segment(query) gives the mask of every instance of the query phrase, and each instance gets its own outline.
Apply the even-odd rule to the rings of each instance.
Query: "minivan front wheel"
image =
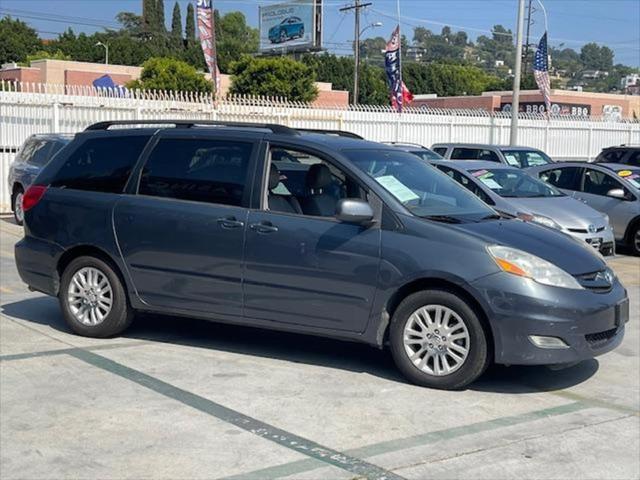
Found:
[[[400,371],[413,383],[424,386],[442,389],[460,389],[477,379],[484,371],[488,363],[488,349],[486,336],[477,314],[466,302],[452,292],[441,290],[427,290],[410,295],[401,302],[393,316],[390,328],[390,343],[392,355]]]
[[[75,333],[85,336],[102,338],[116,335],[128,327],[132,320],[134,314],[128,304],[122,283],[111,266],[99,258],[87,256],[82,256],[71,261],[62,274],[59,295],[59,300],[66,322]]]

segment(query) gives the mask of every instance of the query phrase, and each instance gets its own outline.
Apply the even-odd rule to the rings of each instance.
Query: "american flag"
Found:
[[[212,0],[197,0],[197,12],[198,28],[201,45],[206,63],[216,88],[216,94],[219,94],[220,80],[220,72],[217,64],[216,45],[214,20]]]
[[[550,100],[550,89],[549,66],[547,42],[547,35],[546,31],[540,40],[535,54],[533,66],[534,76],[539,89],[543,96],[545,104],[547,115],[550,114],[551,101]]]

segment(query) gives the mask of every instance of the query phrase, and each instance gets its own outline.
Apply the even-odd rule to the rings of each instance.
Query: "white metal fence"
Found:
[[[374,141],[400,141],[418,143],[428,146],[437,142],[509,143],[510,114],[462,110],[407,109],[400,116],[387,106],[330,107],[316,108],[306,104],[286,102],[281,100],[240,97],[214,102],[209,95],[180,92],[149,91],[145,92],[34,84],[12,84],[0,82],[0,153],[0,178],[2,193],[0,197],[0,211],[7,211],[10,200],[10,192],[6,182],[8,165],[17,149],[29,135],[37,133],[64,132],[72,133],[83,129],[91,123],[104,120],[165,119],[185,119],[270,122],[301,128],[334,129],[351,131]],[[536,115],[520,115],[518,140],[520,144],[542,149],[556,160],[569,159],[587,160],[598,154],[603,147],[625,143],[640,143],[640,124],[633,121],[613,122],[598,118],[580,119],[573,117],[561,117],[549,119]]]

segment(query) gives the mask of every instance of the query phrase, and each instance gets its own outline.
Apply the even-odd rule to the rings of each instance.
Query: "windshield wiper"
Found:
[[[505,218],[504,216],[497,213],[491,213],[493,214],[489,214],[480,218],[479,221],[482,221],[496,219],[500,219]]]
[[[452,216],[446,215],[429,215],[422,218],[424,218],[435,221],[446,223],[451,223],[453,224],[462,223],[462,220],[458,218]]]

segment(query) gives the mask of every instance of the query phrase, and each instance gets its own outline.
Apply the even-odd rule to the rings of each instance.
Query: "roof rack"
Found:
[[[362,140],[365,138],[355,133],[340,130],[322,129],[296,128],[297,131],[304,132],[322,134],[338,136],[348,138],[358,139]]]
[[[264,123],[236,122],[215,121],[205,120],[115,120],[113,121],[105,121],[92,124],[88,126],[85,130],[108,130],[111,126],[130,125],[173,125],[177,128],[190,128],[200,126],[239,127],[242,128],[256,128],[269,130],[274,133],[290,135],[299,135],[298,131],[283,125]]]
[[[428,148],[418,143],[404,142],[389,141],[385,141],[383,142],[379,142],[388,145],[392,145],[409,146],[418,147],[422,149],[426,149]]]

